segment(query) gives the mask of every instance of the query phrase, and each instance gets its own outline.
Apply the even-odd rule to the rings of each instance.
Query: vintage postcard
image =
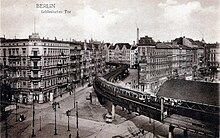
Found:
[[[69,137],[94,138],[199,138],[219,137],[220,99],[219,93],[220,73],[220,51],[219,47],[220,37],[220,1],[216,0],[92,0],[1,0],[0,19],[0,105],[1,109],[0,116],[0,130],[2,138],[28,138],[32,137],[43,138],[65,138]]]

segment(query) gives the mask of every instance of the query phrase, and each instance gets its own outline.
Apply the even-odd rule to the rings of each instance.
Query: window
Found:
[[[37,62],[34,62],[34,67],[37,67]]]
[[[23,71],[23,76],[26,77],[26,71]]]
[[[9,57],[11,54],[11,49],[9,49]]]
[[[6,49],[3,49],[3,54],[5,58],[6,55]]]
[[[16,49],[16,53],[18,56],[19,52],[19,49]]]
[[[26,63],[26,60],[23,59],[23,64],[25,67]]]
[[[37,56],[37,51],[34,51],[34,56]]]
[[[22,52],[24,56],[26,53],[26,48],[22,48]]]

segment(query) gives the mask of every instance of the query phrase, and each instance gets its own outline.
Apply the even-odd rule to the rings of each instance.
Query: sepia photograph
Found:
[[[220,1],[215,0],[80,0],[0,0],[0,7],[0,117],[0,138],[130,138],[219,138],[220,128],[220,96],[219,92],[220,76]]]

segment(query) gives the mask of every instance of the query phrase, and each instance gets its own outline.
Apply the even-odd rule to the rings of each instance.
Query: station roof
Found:
[[[160,96],[170,98],[184,100],[199,103],[211,105],[215,106],[219,106],[219,98],[220,100],[219,93],[219,84],[217,83],[200,82],[196,81],[192,81],[176,79],[172,79],[165,82],[161,87],[158,93],[157,92],[157,96]]]

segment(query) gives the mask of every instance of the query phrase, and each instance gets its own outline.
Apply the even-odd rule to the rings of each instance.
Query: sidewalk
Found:
[[[43,109],[47,108],[51,106],[53,102],[52,101],[48,101],[48,102],[40,104],[39,103],[35,103],[35,109]],[[70,92],[67,92],[63,94],[62,97],[59,96],[54,99],[54,102],[59,102],[65,99],[70,96],[72,96],[68,93]],[[86,88],[87,88],[88,83],[87,85],[86,83],[83,87],[79,87],[75,89],[75,91],[76,93]],[[32,105],[27,105],[18,103],[16,104],[20,107],[28,108],[32,108]]]

